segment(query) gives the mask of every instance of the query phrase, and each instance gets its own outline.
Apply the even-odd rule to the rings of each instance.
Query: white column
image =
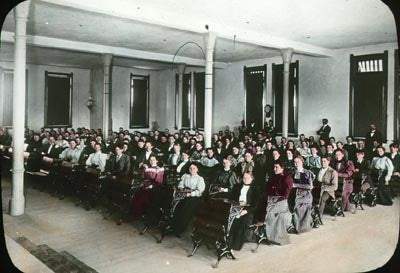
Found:
[[[110,126],[110,94],[111,86],[110,88],[111,67],[112,55],[110,54],[103,54],[103,73],[104,77],[103,94],[103,135],[105,139],[108,135],[108,131]]]
[[[176,99],[176,110],[175,108],[176,114],[177,124],[178,129],[182,128],[182,112],[183,96],[182,98],[183,90],[183,77],[186,65],[185,63],[180,63],[182,64],[178,64],[178,93]]]
[[[206,46],[206,55],[205,78],[205,93],[204,126],[204,135],[205,147],[211,147],[212,129],[212,113],[213,109],[212,106],[213,100],[212,102],[213,88],[213,55],[216,37],[216,33],[209,32],[208,34]]]
[[[289,107],[289,84],[290,68],[290,64],[293,53],[293,49],[292,48],[288,48],[286,49],[282,49],[281,52],[281,57],[282,55],[284,69],[283,70],[283,96],[282,117],[282,136],[286,137],[287,139],[288,135],[288,129]]]
[[[13,157],[12,180],[12,190],[10,204],[10,213],[12,216],[16,216],[24,214],[25,203],[24,190],[24,159],[23,155],[24,149],[24,135],[25,113],[25,102],[26,82],[25,78],[26,72],[26,27],[29,11],[30,0],[18,4],[14,9],[15,29],[14,58],[13,92]]]
[[[4,103],[4,87],[5,83],[4,82],[5,78],[4,73],[4,68],[0,66],[0,106],[2,110],[0,110],[0,127],[4,126],[3,121]]]

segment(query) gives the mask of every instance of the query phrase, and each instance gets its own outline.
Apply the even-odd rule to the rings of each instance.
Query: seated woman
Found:
[[[180,177],[184,174],[185,174],[189,173],[190,157],[188,152],[186,151],[184,151],[181,153],[182,157],[180,161],[179,160],[176,169],[176,174]]]
[[[103,153],[102,152],[102,148],[100,143],[96,143],[94,147],[95,147],[95,152],[90,154],[87,160],[86,161],[86,166],[89,167],[97,169],[101,172],[104,172],[106,164],[107,158],[107,154]]]
[[[248,152],[246,152],[244,156],[244,161],[237,165],[237,172],[238,176],[242,176],[243,174],[247,172],[251,172],[251,174],[254,170],[254,164],[253,157],[252,153]]]
[[[149,157],[150,166],[143,164],[144,169],[143,173],[144,183],[143,187],[135,196],[133,200],[133,214],[135,218],[144,214],[148,208],[150,204],[150,200],[152,191],[158,186],[162,185],[164,180],[164,168],[157,165],[158,163],[156,156],[152,155]]]
[[[178,237],[180,237],[180,234],[185,231],[185,230],[192,219],[200,203],[200,198],[205,189],[205,183],[203,178],[198,175],[198,170],[197,163],[192,162],[189,167],[189,174],[184,174],[178,186],[178,190],[186,192],[186,198],[181,201],[177,206],[174,212],[171,225],[172,232]]]
[[[223,170],[219,171],[216,178],[213,183],[214,187],[217,187],[218,192],[214,193],[212,197],[219,198],[229,198],[231,195],[232,189],[233,189],[235,185],[239,184],[239,180],[236,174],[231,167],[232,163],[228,158],[224,158],[226,159],[223,159]]]
[[[310,148],[311,152],[311,156],[306,158],[305,164],[306,168],[310,170],[316,175],[321,167],[321,159],[319,155],[318,154],[318,149],[315,145]]]
[[[317,178],[317,182],[321,183],[321,187],[319,207],[319,213],[322,217],[325,206],[326,203],[329,198],[335,198],[335,191],[337,190],[338,184],[338,175],[337,171],[330,167],[330,162],[331,158],[327,156],[322,156],[321,161],[322,167],[318,173]]]
[[[285,164],[281,161],[274,162],[274,175],[270,177],[266,188],[267,202],[267,207],[265,220],[266,230],[266,235],[269,242],[280,245],[289,244],[289,236],[286,230],[291,226],[292,217],[288,207],[287,199],[291,190],[293,185],[293,179],[284,173]]]
[[[387,206],[391,206],[393,203],[389,186],[389,182],[391,178],[394,168],[392,162],[389,158],[385,156],[385,150],[382,146],[378,146],[376,150],[379,155],[372,158],[371,165],[371,176],[374,183],[378,185],[377,198],[378,196],[378,203]]]
[[[313,200],[311,192],[315,175],[309,170],[303,168],[304,160],[302,156],[299,156],[294,159],[295,169],[293,176],[293,188],[296,188],[296,196],[294,210],[294,220],[295,230],[299,233],[305,232],[309,231],[312,227],[313,221],[311,213],[312,209],[312,202]]]
[[[218,168],[219,168],[219,164],[218,160],[214,157],[214,152],[212,148],[207,148],[206,151],[206,156],[204,156],[200,159],[199,164],[200,162],[199,168],[200,166],[200,174],[204,177],[214,179]]]
[[[229,241],[229,247],[234,250],[241,250],[242,247],[247,238],[249,237],[248,230],[249,225],[253,222],[253,214],[257,199],[257,191],[256,186],[252,183],[254,179],[253,175],[250,173],[243,173],[243,184],[237,184],[232,192],[231,199],[235,201],[239,201],[240,205],[244,208],[242,208],[239,215],[235,218],[230,229],[228,243]]]
[[[287,175],[291,175],[293,174],[295,165],[294,164],[295,153],[294,150],[288,149],[286,150],[285,165],[285,172]]]

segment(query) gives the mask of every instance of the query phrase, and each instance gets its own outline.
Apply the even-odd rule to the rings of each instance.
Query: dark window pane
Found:
[[[263,123],[263,98],[264,90],[265,74],[266,70],[265,66],[261,66],[257,67],[245,67],[246,97],[246,124],[250,124],[253,120],[256,125],[256,129],[258,130],[262,129]]]
[[[195,89],[195,97],[196,101],[195,105],[196,113],[196,118],[195,125],[196,129],[203,129],[204,127],[204,117],[205,97],[205,73],[195,73],[194,75]]]
[[[46,122],[45,126],[51,127],[58,126],[71,126],[71,112],[72,74],[50,73],[46,72],[46,99],[47,97],[46,106]]]
[[[190,128],[191,124],[190,125],[191,113],[191,105],[192,101],[191,94],[191,75],[190,73],[188,74],[184,74],[183,76],[183,80],[182,101],[182,128]]]
[[[149,80],[148,76],[139,76],[131,75],[131,104],[130,127],[135,128],[147,127],[149,126],[148,111],[149,111],[148,106],[149,93],[148,86]]]
[[[297,135],[297,127],[298,97],[298,62],[290,64],[289,89],[289,102],[288,125],[288,133],[292,135]],[[274,121],[275,127],[278,133],[282,133],[283,99],[283,64],[278,65],[273,65],[273,94],[274,100]]]

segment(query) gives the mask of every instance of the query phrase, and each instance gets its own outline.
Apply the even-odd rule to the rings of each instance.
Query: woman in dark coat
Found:
[[[233,188],[232,195],[232,200],[239,201],[241,209],[239,213],[234,220],[231,227],[229,231],[229,239],[228,239],[230,248],[234,250],[241,250],[244,243],[249,236],[249,231],[248,227],[253,221],[254,209],[256,204],[257,198],[257,191],[256,187],[253,183],[254,178],[251,173],[243,173],[243,183]]]

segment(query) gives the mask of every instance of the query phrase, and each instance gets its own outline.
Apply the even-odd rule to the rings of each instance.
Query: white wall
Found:
[[[51,66],[37,65],[27,64],[28,85],[27,90],[27,126],[32,129],[37,130],[44,126],[45,104],[45,71],[61,73],[73,73],[72,116],[72,127],[78,127],[82,126],[89,127],[90,120],[89,112],[85,105],[88,94],[89,86],[89,70],[85,69]],[[7,62],[0,62],[0,66],[6,69],[13,69],[13,63]]]
[[[328,118],[332,127],[332,135],[342,140],[348,134],[349,126],[349,80],[350,54],[361,55],[361,54],[380,53],[385,50],[389,50],[388,75],[388,139],[393,140],[393,126],[394,66],[394,49],[398,47],[396,43],[385,44],[338,50],[335,57],[328,58],[294,55],[292,61],[299,60],[299,132],[307,135],[315,135],[315,131],[319,128],[321,118]],[[89,69],[70,68],[66,67],[36,65],[28,64],[28,107],[28,127],[36,130],[43,126],[44,118],[44,100],[45,70],[64,73],[73,73],[73,112],[72,117],[73,127],[102,128],[102,98],[103,80],[101,67],[92,68],[92,80]],[[169,69],[160,71],[143,70],[114,66],[112,70],[112,95],[111,104],[112,126],[115,131],[120,127],[129,128],[130,84],[130,73],[138,75],[150,75],[150,105],[149,128],[137,129],[144,132],[150,129],[153,122],[157,122],[161,130],[168,128],[173,132],[175,109],[175,72]],[[244,105],[243,66],[257,66],[267,64],[267,84],[266,93],[267,103],[271,103],[272,83],[272,63],[279,64],[283,62],[279,56],[273,58],[252,60],[232,63],[225,69],[214,69],[213,110],[213,132],[223,129],[227,126],[231,128],[236,127],[244,117]],[[96,102],[96,108],[90,113],[86,106],[90,88],[92,88],[92,95]],[[0,66],[5,69],[13,69],[13,64],[9,62],[0,62]],[[204,68],[186,68],[185,73],[192,71],[204,71]]]
[[[320,58],[308,56],[294,55],[291,62],[299,60],[299,132],[307,135],[315,135],[315,131],[319,128],[323,117],[328,118],[332,128],[332,135],[342,140],[349,134],[349,96],[350,54],[359,55],[377,53],[381,53],[385,50],[389,50],[388,75],[388,123],[387,131],[389,140],[393,140],[393,109],[394,79],[394,51],[397,47],[396,43],[385,44],[338,50],[336,57],[326,58]],[[244,105],[243,66],[258,66],[267,64],[267,102],[271,102],[272,78],[272,63],[281,64],[283,60],[278,57],[232,63],[227,69],[215,69],[214,94],[214,115],[213,132],[222,129],[226,126],[237,126],[244,117]]]

